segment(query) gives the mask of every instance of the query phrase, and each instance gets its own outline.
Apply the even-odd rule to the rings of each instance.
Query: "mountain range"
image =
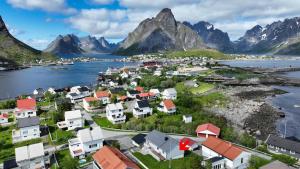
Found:
[[[42,59],[45,60],[51,60],[56,59],[54,55],[42,52],[31,47],[12,36],[6,26],[0,15],[0,63],[0,67],[14,67],[18,65],[33,63],[37,63],[35,62]],[[7,62],[9,64],[1,64],[3,62]]]
[[[44,51],[52,53],[61,57],[69,57],[87,54],[112,53],[111,52],[117,47],[115,44],[111,44],[107,42],[105,38],[103,37],[98,38],[90,36],[82,37],[80,38],[73,34],[69,34],[64,36],[60,35],[53,41],[52,41]]]

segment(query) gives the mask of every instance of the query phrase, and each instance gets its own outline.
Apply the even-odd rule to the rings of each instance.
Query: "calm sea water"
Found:
[[[286,116],[283,120],[278,121],[277,125],[277,129],[281,135],[284,135],[286,128],[286,137],[294,136],[300,139],[300,87],[280,86],[273,86],[286,91],[289,93],[272,98],[272,102],[275,107],[281,107],[283,112],[285,112]],[[226,61],[222,62],[222,63],[238,67],[259,67],[263,68],[282,67],[287,67],[291,66],[294,67],[300,67],[300,60],[265,60],[263,61]],[[281,75],[287,77],[300,79],[300,71],[290,72]]]
[[[23,94],[28,94],[33,92],[33,90],[40,87],[46,89],[49,87],[54,87],[59,88],[68,86],[81,85],[89,85],[96,82],[96,79],[99,72],[107,70],[108,67],[124,67],[124,62],[75,62],[74,65],[54,66],[40,66],[16,71],[4,72],[0,72],[0,99],[11,98]],[[120,58],[120,56],[105,55],[101,55],[100,58]],[[137,63],[125,63],[127,65],[133,65]]]

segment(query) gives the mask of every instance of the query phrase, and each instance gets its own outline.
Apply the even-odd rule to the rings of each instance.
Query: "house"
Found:
[[[94,97],[98,99],[103,103],[101,104],[109,104],[110,102],[110,95],[108,91],[98,91],[96,92],[95,90],[94,95]]]
[[[144,88],[140,86],[136,86],[135,89],[137,91],[140,93],[142,93],[144,90]]]
[[[260,169],[295,169],[297,168],[288,165],[284,163],[277,160],[276,160],[274,161],[273,161],[259,168]]]
[[[135,99],[138,94],[139,94],[141,93],[135,90],[128,90],[127,93],[127,97],[133,99]]]
[[[149,92],[150,94],[151,92],[154,96],[155,97],[157,98],[160,97],[160,91],[157,89],[150,89]]]
[[[59,94],[64,92],[65,90],[63,88],[59,89],[55,89],[54,87],[50,87],[50,89],[49,87],[47,91],[52,94],[54,95],[55,94]]]
[[[81,95],[76,93],[67,93],[66,98],[69,99],[70,99],[71,103],[74,103],[79,102],[83,99],[81,98],[85,98]]]
[[[132,144],[136,146],[141,148],[144,144],[145,142],[145,140],[146,134],[138,133],[140,134],[138,134],[131,138],[132,142]]]
[[[212,163],[212,168],[215,169],[245,169],[249,166],[248,165],[251,155],[250,153],[239,147],[234,145],[231,143],[220,139],[215,137],[208,137],[202,144],[202,156],[204,156],[207,160],[209,159]]]
[[[219,137],[220,132],[220,128],[219,128],[213,124],[209,123],[205,123],[207,124],[198,125],[197,130],[196,128],[196,133],[198,137],[202,137],[207,138],[210,136],[217,137]]]
[[[108,104],[106,107],[106,115],[107,119],[113,123],[113,124],[117,124],[124,123],[126,120],[126,115],[124,115],[124,111],[123,107],[121,103],[117,103],[115,104]]]
[[[0,114],[0,124],[8,123],[9,115],[7,113],[4,113]]]
[[[48,155],[46,153],[45,155],[43,143],[38,143],[36,144],[32,144],[27,146],[19,147],[15,149],[15,160],[17,164],[18,167],[17,168],[39,169],[46,168],[46,166],[50,164],[50,159]]]
[[[41,101],[44,96],[44,92],[45,93],[44,89],[40,88],[38,88],[34,90],[33,93],[32,98],[34,98],[39,101]]]
[[[118,81],[114,80],[112,80],[108,82],[109,87],[117,87],[119,85]]]
[[[67,128],[69,130],[73,130],[77,128],[83,128],[84,126],[84,119],[80,111],[81,110],[74,110],[72,111],[66,111],[64,117],[65,115],[65,121],[58,122],[57,125],[60,128]]]
[[[17,129],[13,129],[12,132],[12,137],[13,143],[19,142],[32,139],[39,138],[40,138],[40,124],[39,126],[40,121],[39,117],[29,117],[27,118],[22,118],[18,119],[17,124]]]
[[[73,158],[76,157],[83,157],[89,153],[94,152],[101,148],[103,145],[103,140],[104,142],[102,131],[100,128],[101,127],[96,127],[92,128],[86,128],[78,131],[77,134],[77,138],[72,139],[68,140],[70,153]]]
[[[90,111],[96,108],[97,108],[99,107],[95,107],[93,104],[93,103],[98,102],[100,101],[96,98],[94,97],[85,97],[83,100],[83,107],[86,111]]]
[[[129,100],[127,96],[119,96],[118,98],[117,96],[117,101],[124,102],[128,101]]]
[[[152,108],[150,108],[149,102],[147,100],[143,100],[139,101],[140,100],[136,101],[135,105],[133,109],[133,116],[137,118],[142,118],[148,115],[152,115]]]
[[[166,160],[183,158],[184,156],[184,151],[179,150],[179,141],[165,134],[155,130],[151,131],[153,132],[148,133],[145,139],[144,149],[152,156],[157,160],[159,161],[162,160]]]
[[[196,141],[193,140],[189,138],[185,137],[181,139],[180,142],[185,143],[187,142],[187,146],[188,146],[190,151],[196,150],[199,146]]]
[[[176,100],[177,96],[177,92],[176,92],[175,88],[167,88],[169,89],[165,89],[162,93],[162,99],[167,99]]]
[[[93,169],[140,169],[138,165],[137,165],[133,162],[126,156],[120,151],[116,148],[107,146],[104,146],[99,150],[92,156],[94,160],[93,163]]]
[[[168,99],[166,99],[162,101],[161,102],[157,108],[159,111],[164,112],[168,114],[172,114],[176,112],[176,107],[172,100]]]
[[[16,119],[24,118],[36,116],[37,107],[36,106],[36,100],[34,99],[20,99],[22,100],[17,100],[17,107],[14,112],[14,116],[15,114]]]
[[[128,78],[129,76],[128,69],[127,71],[125,70],[124,69],[120,75],[121,78],[124,79]]]
[[[192,121],[192,115],[183,115],[183,121],[186,123],[191,123]]]
[[[120,71],[116,68],[114,68],[110,67],[106,70],[105,75],[111,75],[116,74]]]
[[[136,94],[136,99],[141,100],[146,100],[155,98],[155,95],[153,93],[147,92],[143,92],[145,93],[141,93],[137,95]]]
[[[273,153],[278,154],[285,154],[294,157],[298,159],[300,159],[300,142],[287,139],[273,135],[269,135],[266,141],[265,142],[267,145],[268,150]]]
[[[155,70],[153,74],[155,76],[161,76],[162,75],[161,70]]]
[[[84,86],[83,87],[79,86],[75,86],[71,88],[69,93],[66,96],[66,98],[70,98],[72,103],[74,103],[80,101],[85,97],[86,97],[90,96],[90,92],[88,87]]]

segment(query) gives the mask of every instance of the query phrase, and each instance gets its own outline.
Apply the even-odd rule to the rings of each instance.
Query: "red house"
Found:
[[[217,137],[215,138],[219,137],[220,132],[220,128],[219,128],[216,126],[210,123],[206,123],[206,124],[199,125],[196,130],[196,133],[198,137],[202,137],[207,138],[210,136]]]

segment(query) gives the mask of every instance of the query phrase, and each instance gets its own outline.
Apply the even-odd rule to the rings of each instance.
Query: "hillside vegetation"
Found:
[[[232,57],[221,52],[215,50],[209,49],[198,49],[200,50],[195,50],[179,51],[167,52],[166,55],[169,58],[177,58],[194,57],[206,57],[219,60],[231,59]]]

